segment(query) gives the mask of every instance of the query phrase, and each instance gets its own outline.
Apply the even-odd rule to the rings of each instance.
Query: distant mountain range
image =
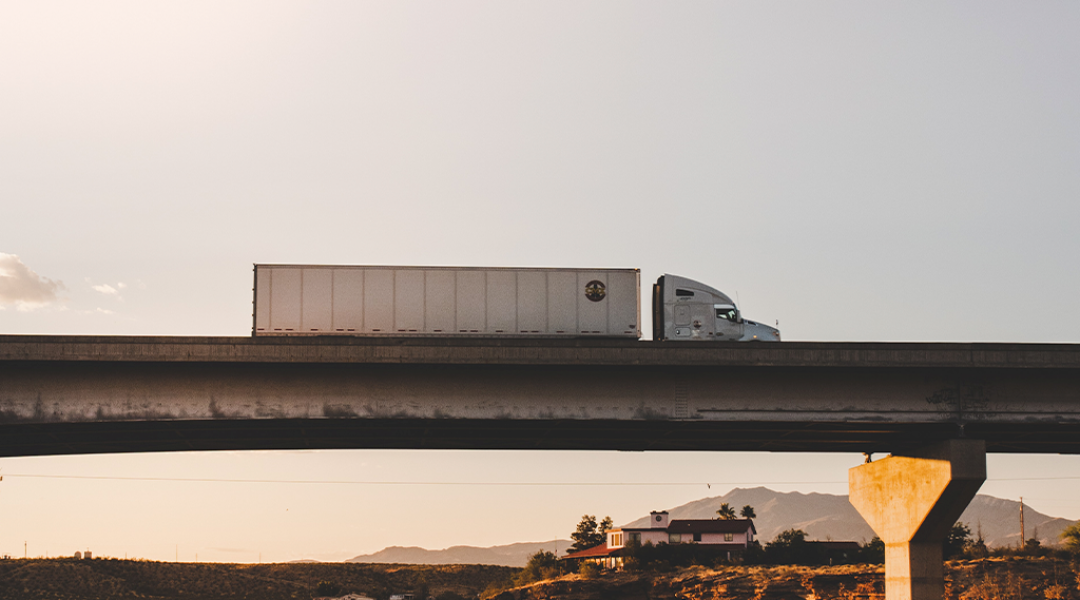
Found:
[[[542,550],[564,554],[572,542],[568,540],[553,540],[546,542],[529,542],[490,547],[455,546],[440,550],[430,550],[418,547],[407,547],[393,546],[371,554],[356,556],[344,562],[366,563],[431,564],[482,564],[521,567],[525,565],[530,557]]]
[[[850,503],[847,496],[815,493],[779,492],[762,487],[748,488],[737,488],[722,496],[701,499],[668,510],[672,519],[701,519],[714,518],[721,503],[728,503],[738,511],[746,504],[753,506],[757,516],[754,520],[760,539],[765,543],[781,532],[792,528],[804,530],[810,539],[868,541],[874,537],[874,532]],[[958,520],[970,526],[974,538],[980,528],[987,546],[1016,545],[1019,540],[1019,502],[978,494]],[[1029,539],[1037,530],[1040,541],[1045,545],[1060,543],[1059,533],[1075,521],[1045,515],[1025,506],[1024,511],[1026,534]],[[626,525],[630,527],[648,527],[647,515]]]
[[[737,488],[722,496],[701,499],[668,510],[671,519],[712,519],[722,503],[728,503],[738,511],[746,504],[753,506],[757,516],[754,520],[759,539],[766,543],[781,532],[792,528],[806,531],[808,539],[868,542],[875,534],[850,503],[847,496],[815,493],[779,492],[762,487],[745,489]],[[482,564],[523,567],[532,555],[541,550],[555,551],[557,546],[560,556],[570,546],[570,540],[554,540],[547,542],[520,543],[486,548],[467,546],[456,546],[441,550],[429,550],[417,547],[390,547],[373,554],[357,556],[345,562],[368,563],[433,564]],[[974,538],[979,530],[988,546],[1016,545],[1019,540],[1019,502],[978,494],[959,520],[968,525]],[[1075,521],[1047,516],[1025,506],[1024,515],[1027,538],[1036,534],[1044,545],[1060,544],[1059,533]],[[644,516],[625,525],[629,527],[648,527],[648,517]]]

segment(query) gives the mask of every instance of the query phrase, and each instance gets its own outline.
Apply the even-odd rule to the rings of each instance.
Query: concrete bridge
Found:
[[[114,452],[236,449],[361,448],[847,451],[890,452],[894,455],[850,470],[851,500],[886,543],[887,598],[941,598],[941,540],[985,479],[985,452],[1080,453],[1080,345],[870,343],[686,344],[606,340],[511,340],[434,338],[241,338],[0,336],[0,456]]]

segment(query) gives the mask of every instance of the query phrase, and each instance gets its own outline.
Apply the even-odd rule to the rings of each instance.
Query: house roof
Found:
[[[670,521],[667,529],[655,528],[619,528],[611,531],[665,531],[669,533],[743,533],[751,529],[757,535],[756,528],[753,523],[752,519],[737,519],[729,520],[707,519],[681,519]]]
[[[609,548],[605,543],[600,545],[590,548],[574,552],[571,552],[560,558],[566,559],[594,558],[617,555],[621,552],[622,548]]]
[[[756,529],[751,519],[718,520],[714,519],[700,519],[688,520],[672,520],[667,527],[668,533],[743,533],[751,529],[756,535]]]

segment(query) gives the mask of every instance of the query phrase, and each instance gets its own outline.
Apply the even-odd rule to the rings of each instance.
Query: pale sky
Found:
[[[1073,2],[637,2],[215,2],[41,2],[0,4],[0,272],[0,333],[249,335],[253,263],[633,267],[642,269],[643,289],[665,271],[691,277],[736,296],[747,317],[779,325],[786,340],[1080,342],[1076,257],[1080,255],[1080,4]],[[338,560],[392,545],[488,545],[566,537],[582,514],[610,514],[618,523],[751,482],[795,482],[773,488],[846,494],[846,470],[862,456],[828,455],[355,451],[351,452],[171,454],[0,459],[0,554],[58,555],[88,548],[101,555],[233,561]],[[991,456],[985,493],[1024,500],[1048,514],[1080,519],[1080,478],[1080,462],[1072,456]],[[692,486],[520,486],[243,483],[30,478],[15,475],[365,481],[696,483]]]

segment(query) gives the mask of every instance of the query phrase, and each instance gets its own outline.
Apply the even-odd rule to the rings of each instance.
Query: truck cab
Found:
[[[665,274],[658,279],[653,289],[653,339],[671,341],[780,341],[780,333],[778,329],[743,318],[734,301],[724,293],[702,283],[680,276]]]

